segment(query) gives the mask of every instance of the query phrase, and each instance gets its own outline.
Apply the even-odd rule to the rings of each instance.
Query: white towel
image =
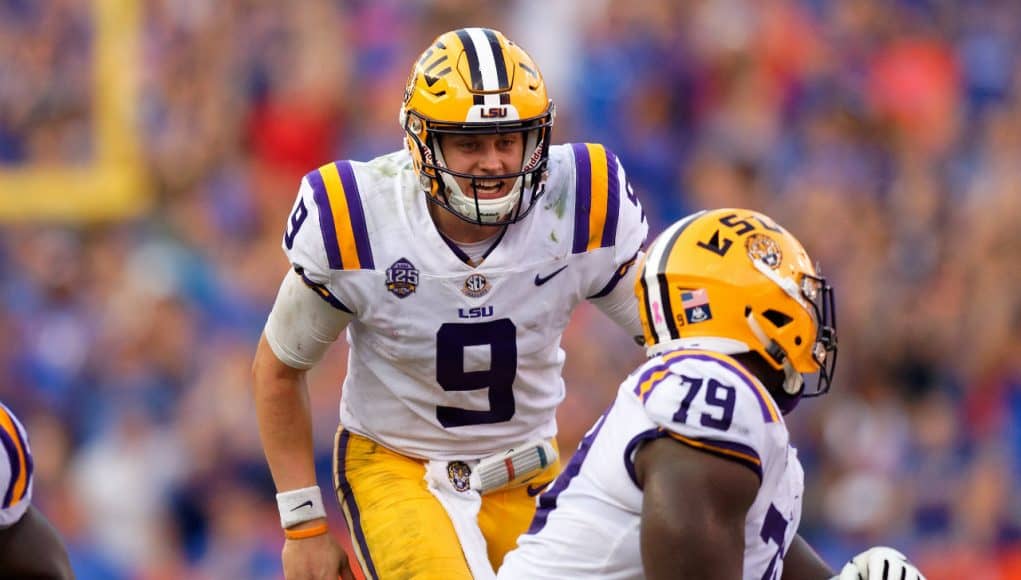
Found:
[[[497,577],[488,558],[486,541],[478,524],[478,514],[481,507],[481,497],[478,492],[470,489],[459,491],[455,488],[448,475],[448,461],[433,461],[426,462],[425,479],[429,490],[439,501],[449,515],[459,540],[470,570],[475,580],[493,580]]]

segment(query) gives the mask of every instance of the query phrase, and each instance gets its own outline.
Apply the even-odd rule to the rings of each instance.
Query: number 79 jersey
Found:
[[[537,513],[528,532],[519,538],[517,549],[508,554],[500,570],[499,578],[560,578],[593,577],[619,579],[644,578],[640,552],[640,525],[643,495],[637,484],[634,460],[636,451],[644,442],[667,436],[691,447],[742,464],[756,474],[761,485],[745,519],[743,578],[756,580],[780,578],[782,570],[782,558],[796,534],[801,515],[803,472],[795,450],[789,445],[787,428],[770,395],[759,381],[732,357],[708,351],[676,350],[651,359],[622,383],[615,401],[584,438],[568,465],[554,483],[539,496]]]
[[[551,147],[546,192],[526,218],[503,229],[481,264],[474,266],[462,250],[436,230],[408,154],[403,150],[363,163],[340,161],[311,172],[303,181],[283,240],[284,249],[295,269],[322,298],[353,316],[346,330],[350,349],[340,408],[341,424],[405,455],[434,459],[473,459],[498,452],[528,440],[555,436],[555,407],[564,398],[562,334],[573,310],[584,299],[601,297],[615,289],[644,244],[648,229],[645,217],[615,156],[598,144],[572,144]],[[641,335],[639,326],[627,331]]]

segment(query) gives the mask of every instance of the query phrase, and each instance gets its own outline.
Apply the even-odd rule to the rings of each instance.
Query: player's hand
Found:
[[[906,556],[893,548],[877,546],[860,553],[844,566],[836,580],[879,580],[886,579],[925,580],[925,578],[915,566],[908,562]]]
[[[345,552],[330,533],[313,537],[295,540],[286,539],[282,552],[282,561],[285,580],[336,580],[338,575],[344,580],[355,580]]]

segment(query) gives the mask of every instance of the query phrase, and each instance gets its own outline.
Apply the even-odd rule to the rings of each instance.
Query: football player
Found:
[[[0,492],[2,499],[0,506],[0,578],[36,578],[61,579],[74,578],[66,549],[57,532],[43,514],[31,504],[33,485],[33,460],[26,431],[13,413],[0,402]]]
[[[764,214],[736,208],[699,212],[671,225],[651,244],[640,269],[635,290],[650,359],[623,382],[612,405],[586,434],[564,472],[539,497],[537,515],[499,571],[499,579],[579,578],[824,579],[834,574],[798,534],[803,488],[803,472],[785,424],[785,416],[802,399],[828,391],[838,349],[832,290],[796,239]],[[849,579],[921,579],[921,574],[892,548],[873,548],[850,561],[839,577]],[[817,374],[809,387],[802,375]]]
[[[532,519],[535,493],[558,474],[555,410],[564,397],[562,334],[575,307],[589,299],[634,337],[642,332],[633,292],[634,268],[647,234],[647,221],[616,156],[599,144],[550,145],[555,110],[538,67],[524,50],[495,29],[465,28],[443,33],[419,56],[408,81],[399,117],[405,148],[367,162],[337,161],[310,172],[302,181],[282,242],[292,268],[283,281],[254,360],[254,394],[263,446],[278,492],[278,505],[287,536],[282,557],[287,578],[323,578],[346,566],[343,555],[327,531],[315,473],[305,374],[345,328],[349,350],[335,449],[335,487],[362,571],[370,578],[483,578],[491,575]]]

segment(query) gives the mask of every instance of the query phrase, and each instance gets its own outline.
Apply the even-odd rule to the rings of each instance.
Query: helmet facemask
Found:
[[[518,221],[527,215],[543,192],[548,171],[549,136],[553,120],[553,107],[551,102],[549,112],[539,117],[527,120],[492,123],[445,123],[426,119],[412,111],[404,114],[404,125],[409,141],[419,152],[422,169],[420,174],[422,187],[429,193],[428,199],[465,221],[478,225],[504,225]],[[448,168],[440,143],[440,136],[505,134],[524,133],[523,157],[520,169],[514,172],[492,175],[464,173]],[[498,198],[490,199],[479,198],[476,188],[479,181],[514,180],[510,192]],[[463,191],[456,178],[467,179],[472,186],[469,192]]]
[[[817,376],[811,388],[806,388],[802,371],[796,369],[787,350],[764,329],[751,309],[746,309],[746,316],[750,330],[762,345],[764,354],[775,368],[779,364],[784,372],[783,394],[790,398],[788,412],[801,396],[812,397],[824,394],[829,390],[835,368],[837,348],[835,307],[832,288],[823,277],[807,273],[800,273],[800,282],[778,276],[766,263],[755,261],[755,267],[784,291],[811,317],[817,331],[808,354],[818,369],[810,373]],[[779,312],[780,321],[768,312],[763,314],[769,325],[775,327],[774,334],[793,319]],[[802,338],[796,336],[794,346],[800,346]]]

